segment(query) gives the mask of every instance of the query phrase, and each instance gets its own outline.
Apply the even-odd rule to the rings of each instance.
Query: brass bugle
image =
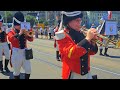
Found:
[[[34,31],[27,31],[28,35],[28,36],[33,37],[34,33]]]
[[[99,38],[101,38],[107,41],[107,44],[104,44],[102,41],[98,40],[91,40],[105,47],[111,42],[112,43],[115,45],[115,48],[120,48],[120,43],[119,39],[116,43],[114,40],[109,39],[109,38],[98,33],[97,36]],[[81,28],[81,32],[86,36],[87,32],[89,29],[83,28]]]
[[[32,37],[33,37],[34,33],[34,31],[25,30],[24,34],[29,36]]]

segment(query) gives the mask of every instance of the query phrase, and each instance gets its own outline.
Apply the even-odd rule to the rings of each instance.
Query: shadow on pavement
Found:
[[[110,56],[108,57],[115,58],[120,58],[120,56]]]
[[[4,72],[2,72],[3,75],[8,76],[9,76],[9,79],[14,79],[13,72],[8,72],[10,73]],[[25,73],[20,73],[20,79],[25,79]]]

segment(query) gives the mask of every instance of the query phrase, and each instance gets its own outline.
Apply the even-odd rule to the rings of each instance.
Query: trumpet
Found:
[[[102,41],[98,40],[92,40],[93,42],[97,42],[96,43],[101,45],[105,47],[108,46],[109,43],[111,43],[115,45],[114,49],[115,48],[120,48],[120,40],[116,41],[112,40],[107,37],[100,34],[97,34],[97,37],[100,38],[101,38],[107,41],[107,43],[105,45]],[[89,29],[83,28],[81,28],[81,32],[86,36],[87,32]]]
[[[26,32],[29,37],[33,37],[34,35],[34,31],[28,31]]]
[[[33,37],[34,33],[34,31],[28,31],[28,35],[32,37]]]
[[[24,30],[24,34],[30,37],[33,37],[34,33],[34,31],[26,30]]]

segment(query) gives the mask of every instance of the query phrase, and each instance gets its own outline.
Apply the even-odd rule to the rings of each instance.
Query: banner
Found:
[[[21,22],[21,29],[24,29],[28,31],[30,30],[30,22]]]
[[[117,22],[113,20],[107,20],[105,24],[105,35],[117,35],[118,30],[117,27]]]

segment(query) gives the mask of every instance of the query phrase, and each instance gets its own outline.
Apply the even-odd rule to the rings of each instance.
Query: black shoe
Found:
[[[4,72],[3,69],[4,68],[0,69],[0,73],[3,73]]]
[[[110,56],[108,54],[104,54],[104,56]]]
[[[14,79],[20,79],[20,75],[16,76],[14,76]]]
[[[25,79],[29,79],[30,78],[30,74],[25,74]]]
[[[104,56],[101,52],[99,55]]]
[[[6,66],[5,70],[8,74],[10,71]]]
[[[93,75],[92,77],[93,79],[97,79],[97,75]]]
[[[59,59],[57,59],[57,61],[62,61]]]
[[[10,71],[8,68],[8,66],[9,60],[5,59],[5,65],[4,69],[5,69],[8,74]]]
[[[3,63],[4,62],[0,61],[0,71],[2,74],[3,70]]]

